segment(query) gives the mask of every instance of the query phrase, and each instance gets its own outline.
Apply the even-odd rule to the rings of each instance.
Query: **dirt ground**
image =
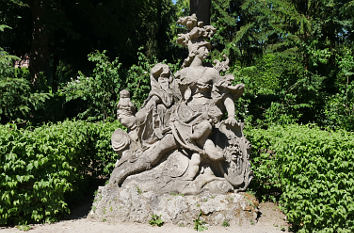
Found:
[[[134,223],[116,223],[98,222],[83,218],[67,220],[52,224],[45,224],[29,225],[30,230],[26,229],[28,233],[166,233],[164,232],[173,233],[196,233],[192,226],[183,227],[169,224],[165,224],[161,227],[154,227],[148,224]],[[207,226],[208,229],[203,232],[231,233],[229,232],[238,233],[277,233],[288,232],[288,225],[283,214],[275,204],[267,202],[260,204],[260,210],[261,214],[257,223],[251,223],[248,225],[236,226],[238,225],[232,225],[228,227],[220,226]],[[23,230],[19,230],[20,227],[14,228],[0,228],[0,233],[10,233],[23,232]]]

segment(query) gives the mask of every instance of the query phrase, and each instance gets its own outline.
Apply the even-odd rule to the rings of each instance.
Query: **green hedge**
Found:
[[[110,147],[110,138],[114,130],[119,127],[119,123],[89,123],[81,121],[66,121],[61,123],[46,125],[33,129],[17,129],[15,125],[0,125],[0,225],[23,224],[33,222],[54,221],[69,212],[67,198],[69,193],[78,192],[82,185],[89,177],[108,176],[112,170],[117,156]]]
[[[313,126],[290,125],[286,127],[274,126],[267,130],[252,129],[247,132],[247,137],[252,142],[253,150],[253,168],[255,175],[252,186],[255,191],[261,194],[275,195],[279,193],[279,203],[296,231],[305,232],[354,232],[354,134],[346,131],[325,131]]]
[[[18,129],[13,125],[0,125],[0,225],[9,225],[48,221],[54,221],[68,213],[68,195],[86,191],[83,185],[89,178],[108,177],[117,158],[110,145],[110,138],[112,133],[116,128],[121,127],[118,123],[89,123],[81,121],[66,121],[66,122],[48,125],[32,129]],[[255,177],[251,184],[254,191],[261,195],[270,197],[278,196],[280,204],[287,215],[295,230],[302,232],[354,232],[354,218],[354,176],[353,172],[354,134],[346,131],[328,132],[313,126],[305,126],[291,125],[286,127],[275,126],[267,130],[257,129],[250,129],[246,133],[253,146],[252,160]]]

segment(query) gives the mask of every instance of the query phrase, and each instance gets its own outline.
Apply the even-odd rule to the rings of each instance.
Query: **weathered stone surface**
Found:
[[[148,223],[153,214],[160,216],[164,222],[180,225],[191,225],[195,219],[199,218],[210,225],[222,225],[224,220],[233,225],[238,224],[238,225],[254,223],[257,219],[258,207],[258,203],[253,196],[245,193],[214,194],[206,193],[198,195],[184,195],[176,193],[169,193],[161,194],[151,191],[146,191],[141,187],[131,183],[131,185],[126,185],[126,187],[118,189],[108,186],[100,187],[88,218],[95,219],[100,221],[117,222],[131,222]]]
[[[220,224],[225,220],[239,223],[256,219],[256,209],[243,194],[236,194],[247,188],[253,176],[249,162],[250,144],[243,134],[243,124],[235,119],[236,111],[234,102],[243,94],[244,84],[232,85],[234,78],[231,74],[222,75],[227,71],[229,60],[225,55],[225,61],[214,61],[215,66],[211,67],[203,65],[204,59],[208,56],[211,45],[208,41],[216,30],[213,26],[202,24],[195,15],[179,18],[178,23],[186,27],[186,33],[179,34],[177,42],[188,49],[189,53],[180,70],[173,75],[166,64],[156,64],[150,71],[151,92],[138,112],[132,102],[128,91],[122,89],[117,109],[117,118],[128,130],[117,129],[112,136],[112,148],[122,157],[117,162],[107,185],[100,188],[90,215],[94,218],[109,220],[147,222],[153,214],[161,215],[164,221],[179,224],[189,224],[200,215],[210,224]],[[185,196],[174,196],[170,193],[177,193]]]
[[[211,46],[208,41],[215,31],[215,27],[201,23],[195,15],[179,18],[178,23],[186,27],[187,32],[178,36],[178,43],[188,48],[189,54],[183,63],[182,68],[173,75],[167,65],[160,63],[155,65],[150,71],[151,93],[137,113],[127,90],[121,90],[117,113],[118,120],[127,127],[128,132],[118,129],[114,133],[112,137],[112,147],[121,157],[111,175],[109,184],[121,187],[130,182],[140,183],[147,190],[161,193],[176,192],[186,194],[196,194],[206,191],[213,193],[227,193],[233,191],[242,191],[247,188],[253,176],[250,168],[249,157],[250,144],[243,134],[243,124],[235,119],[235,111],[234,101],[242,95],[244,88],[244,84],[231,85],[234,78],[230,73],[224,76],[219,72],[227,72],[229,60],[225,55],[225,61],[215,61],[215,67],[204,66],[203,61],[208,55]]]

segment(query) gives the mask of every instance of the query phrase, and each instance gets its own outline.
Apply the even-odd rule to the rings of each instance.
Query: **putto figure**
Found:
[[[179,19],[178,23],[186,27],[187,33],[179,35],[177,42],[188,48],[189,54],[182,65],[182,69],[172,75],[168,66],[160,63],[155,65],[150,71],[151,91],[148,97],[139,111],[135,114],[135,107],[130,101],[128,91],[122,91],[117,113],[122,124],[128,128],[128,132],[117,129],[112,137],[112,148],[122,156],[112,173],[109,183],[110,186],[139,185],[143,190],[164,193],[175,192],[185,194],[197,194],[202,192],[223,193],[245,190],[252,179],[252,172],[250,168],[249,157],[250,144],[244,136],[242,130],[243,124],[235,119],[235,108],[234,103],[244,92],[244,84],[231,85],[234,77],[230,74],[223,76],[219,73],[228,69],[228,57],[225,62],[215,61],[216,67],[204,66],[203,61],[208,56],[211,46],[208,41],[215,32],[215,28],[209,25],[204,26],[202,22],[198,22],[196,16],[193,15]]]
[[[125,126],[130,130],[134,128],[136,124],[135,119],[136,108],[134,104],[132,103],[130,99],[130,95],[129,91],[125,90],[121,90],[123,91],[120,91],[120,99],[117,106],[117,119]]]

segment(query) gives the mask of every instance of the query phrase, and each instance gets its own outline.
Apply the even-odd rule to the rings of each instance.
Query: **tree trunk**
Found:
[[[32,16],[32,38],[30,56],[30,64],[29,68],[33,84],[37,84],[40,72],[44,72],[45,75],[47,75],[49,68],[49,55],[48,40],[48,36],[46,26],[43,21],[44,11],[45,11],[44,4],[44,0],[31,0],[30,5]]]
[[[199,21],[203,21],[205,25],[209,25],[210,23],[210,14],[211,0],[190,0],[190,14],[196,13],[196,15]]]

